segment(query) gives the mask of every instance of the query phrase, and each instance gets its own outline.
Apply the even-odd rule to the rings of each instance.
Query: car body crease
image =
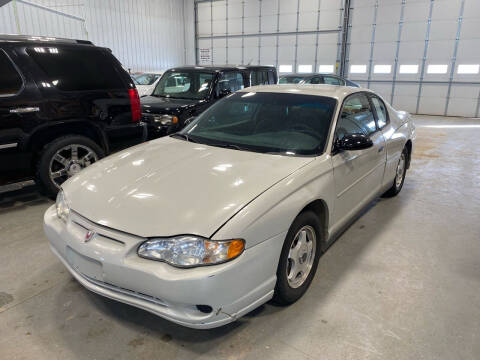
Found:
[[[286,175],[280,179],[269,186],[264,190],[259,193],[246,203],[240,208],[215,230],[209,237],[209,239],[211,239],[232,219],[241,211],[251,203],[263,194],[288,177],[302,168],[310,164],[317,159],[312,157],[311,161],[307,162],[301,166]]]

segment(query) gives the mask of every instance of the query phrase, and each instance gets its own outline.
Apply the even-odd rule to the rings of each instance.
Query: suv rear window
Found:
[[[54,47],[37,47],[27,50],[36,63],[41,67],[48,77],[48,81],[62,91],[75,91],[124,88],[125,86],[115,68],[116,65],[110,57],[111,56],[100,49],[79,47],[78,48]]]
[[[23,84],[22,78],[18,72],[15,68],[13,64],[4,52],[0,49],[0,96],[7,96],[14,95],[19,92]]]

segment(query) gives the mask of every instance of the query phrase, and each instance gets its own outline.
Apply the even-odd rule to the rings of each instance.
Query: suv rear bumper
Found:
[[[121,126],[117,125],[114,127],[106,128],[105,131],[108,141],[108,153],[117,151],[145,142],[148,138],[148,126],[143,121],[138,123],[130,124]]]

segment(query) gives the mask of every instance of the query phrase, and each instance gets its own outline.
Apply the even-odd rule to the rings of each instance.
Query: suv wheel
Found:
[[[93,141],[87,137],[75,135],[69,135],[57,139],[45,145],[39,157],[36,170],[36,181],[43,193],[52,198],[56,196],[61,184],[70,177],[77,174],[84,168],[97,161],[104,156],[104,151]]]

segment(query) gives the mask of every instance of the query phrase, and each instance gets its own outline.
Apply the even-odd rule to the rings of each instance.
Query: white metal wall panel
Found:
[[[443,115],[478,116],[480,93],[480,73],[458,74],[458,65],[480,65],[480,0],[352,0],[351,29],[347,65],[366,65],[366,73],[350,73],[349,78],[378,91],[397,108],[416,113]],[[404,73],[400,70],[406,65],[415,65],[419,67],[417,73]],[[376,65],[389,65],[392,70],[388,73],[375,73]]]
[[[186,50],[187,46],[193,48],[194,28],[187,26],[187,19],[190,19],[190,24],[194,24],[194,12],[193,0],[31,0],[14,0],[0,8],[0,32],[5,33],[37,35],[91,40],[94,44],[111,48],[116,57],[121,61],[125,68],[129,68],[133,71],[153,71],[187,63],[193,63],[195,54]],[[211,26],[209,21],[206,25]]]
[[[196,4],[197,24],[197,60],[200,64],[247,63],[279,66],[284,65],[290,65],[293,71],[297,71],[299,65],[309,65],[317,71],[319,65],[336,65],[339,45],[339,33],[341,29],[343,0],[230,0],[212,1],[198,0]],[[211,53],[211,58],[200,56],[200,52],[204,53]],[[225,50],[219,50],[217,46],[224,46]],[[225,42],[215,41],[226,38]]]

